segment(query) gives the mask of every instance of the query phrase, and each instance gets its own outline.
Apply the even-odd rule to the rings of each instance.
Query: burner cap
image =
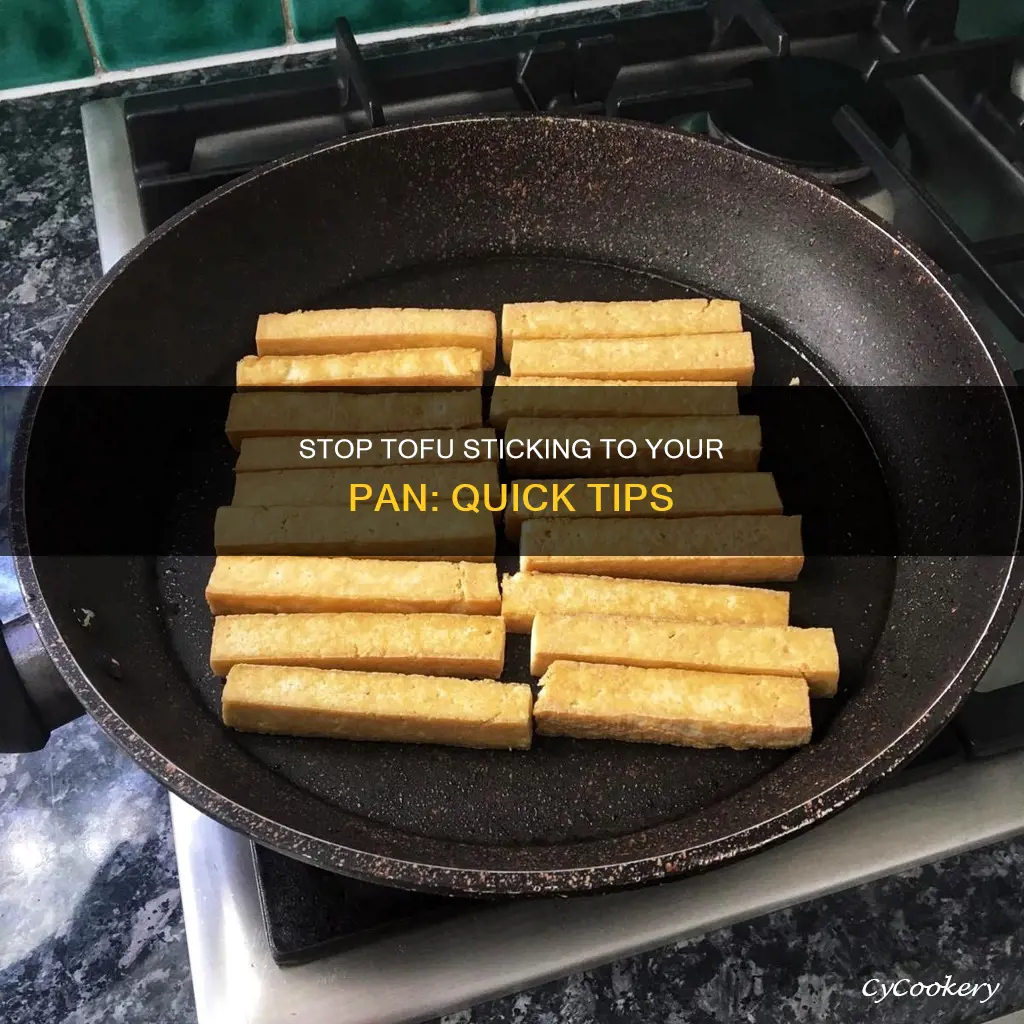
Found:
[[[831,119],[843,105],[851,105],[888,146],[894,145],[903,132],[903,114],[898,100],[883,86],[866,83],[854,67],[820,58],[794,56],[751,62],[734,68],[728,77],[749,79],[753,87],[708,113],[712,132],[759,154],[771,156],[835,180],[849,180],[867,172],[859,157],[834,127]]]

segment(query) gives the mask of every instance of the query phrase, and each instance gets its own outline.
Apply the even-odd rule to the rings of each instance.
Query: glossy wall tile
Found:
[[[290,9],[296,37],[300,42],[333,37],[335,18],[345,16],[356,34],[422,24],[434,24],[465,17],[470,12],[469,0],[286,0]]]
[[[479,0],[478,8],[480,13],[484,14],[522,9],[537,6],[545,6],[552,3],[563,2],[565,0],[531,0],[531,2],[518,2],[518,0]]]
[[[285,21],[290,21],[297,42],[331,39],[336,17],[346,16],[356,34],[442,24],[472,15],[545,6],[558,0],[305,0],[0,0],[0,89],[87,77],[97,69],[120,71],[190,59],[213,57],[284,44],[290,40]]]
[[[0,88],[29,85],[84,77],[93,74],[94,64],[74,0],[1,0],[0,5]]]
[[[278,0],[84,0],[84,7],[102,65],[111,69],[123,69],[278,45],[285,42],[284,17]]]
[[[0,89],[87,77],[96,69],[90,39],[102,69],[125,70],[193,58],[211,57],[284,44],[287,39],[285,9],[299,43],[332,38],[335,18],[345,15],[356,33],[439,24],[472,15],[544,8],[560,0],[76,0],[0,0]],[[1024,33],[1024,0],[960,0],[958,36],[963,39]]]

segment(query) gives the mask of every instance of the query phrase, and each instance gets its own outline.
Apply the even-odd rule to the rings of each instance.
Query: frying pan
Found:
[[[543,894],[634,886],[719,865],[804,829],[850,802],[929,740],[976,684],[1011,623],[1023,582],[1013,557],[1021,521],[1022,479],[1007,365],[973,325],[943,273],[885,226],[831,191],[775,165],[706,139],[625,121],[507,115],[371,131],[255,172],[206,198],[157,230],[96,286],[51,351],[27,404],[17,439],[12,478],[12,530],[18,573],[42,648],[15,644],[27,690],[10,664],[3,673],[8,735],[23,711],[22,734],[47,712],[26,712],[27,693],[56,702],[55,672],[39,668],[44,653],[85,709],[141,766],[204,812],[286,854],[353,876],[414,889],[473,894]],[[759,385],[784,385],[795,377],[841,402],[860,433],[855,455],[869,463],[860,500],[833,502],[826,519],[853,534],[866,519],[898,538],[913,536],[924,510],[938,522],[981,508],[989,531],[985,550],[963,552],[920,545],[809,560],[792,598],[795,623],[836,627],[843,689],[833,702],[815,702],[815,741],[798,751],[714,751],[540,738],[530,753],[252,736],[230,732],[219,723],[219,682],[208,671],[210,619],[201,594],[213,560],[188,544],[138,552],[32,551],[32,518],[84,516],[83,486],[118,496],[106,513],[154,523],[166,537],[196,529],[197,512],[147,486],[174,473],[132,438],[141,432],[117,401],[93,401],[87,429],[65,385],[167,386],[229,384],[234,361],[251,350],[255,318],[262,311],[337,305],[491,306],[514,300],[655,298],[687,295],[738,297],[754,333]],[[891,399],[893,386],[967,386],[990,397],[976,407],[924,402],[910,415]],[[191,452],[184,470],[212,509],[230,478],[230,459]],[[809,439],[826,491],[847,472]],[[508,674],[525,676],[525,652],[511,645]]]

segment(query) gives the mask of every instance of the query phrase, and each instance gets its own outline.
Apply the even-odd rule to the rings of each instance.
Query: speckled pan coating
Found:
[[[835,194],[776,167],[706,140],[628,122],[506,116],[368,133],[260,171],[222,190],[161,228],[92,291],[52,351],[38,378],[46,382],[189,384],[229,380],[232,362],[250,349],[257,313],[327,302],[496,306],[504,299],[662,297],[713,293],[742,299],[753,325],[761,383],[785,383],[795,371],[841,384],[1005,384],[1012,378],[1000,355],[978,335],[942,273],[885,228]],[[917,750],[949,717],[979,677],[1006,633],[1023,581],[1010,557],[879,560],[811,566],[794,595],[794,621],[844,628],[842,699],[815,711],[815,744],[794,754],[679,751],[555,740],[528,753],[433,751],[413,757],[405,747],[237,737],[216,718],[217,683],[203,669],[210,634],[200,594],[210,560],[134,558],[84,565],[72,558],[19,558],[17,568],[36,623],[54,659],[88,711],[142,766],[203,811],[287,854],[355,876],[419,889],[486,894],[538,894],[630,886],[690,873],[734,859],[809,826],[851,801]],[[998,466],[998,486],[976,477],[969,455],[1005,441],[1011,428],[1009,405],[936,446],[937,424],[902,424],[868,393],[857,410],[897,491],[891,501],[894,526],[901,529],[908,495],[927,493],[941,506],[950,478],[993,496],[1008,538],[1018,536],[1022,492],[1019,459]],[[26,535],[23,480],[39,393],[31,399],[16,444],[11,508],[15,548],[22,551]],[[511,643],[507,675],[523,673],[523,651]],[[74,611],[85,605],[97,613],[85,630]]]

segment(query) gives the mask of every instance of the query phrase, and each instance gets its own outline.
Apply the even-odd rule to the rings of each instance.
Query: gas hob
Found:
[[[1024,363],[1024,108],[1017,45],[1003,41],[955,42],[947,4],[921,4],[914,19],[874,2],[771,5],[746,0],[644,17],[595,11],[542,19],[509,36],[469,32],[363,53],[342,24],[334,57],[308,69],[87,104],[83,117],[102,262],[107,269],[163,220],[202,195],[264,161],[380,124],[502,110],[552,110],[643,119],[710,134],[783,159],[838,186],[907,233],[956,276],[1018,369]],[[309,1024],[386,1024],[429,1017],[1024,832],[1024,754],[1010,750],[1018,739],[1005,723],[1023,720],[1024,618],[1019,618],[973,702],[914,764],[852,808],[787,842],[737,864],[663,886],[611,895],[487,904],[460,901],[443,907],[338,879],[262,850],[171,796],[172,818],[197,1008],[201,1024],[277,1022],[286,1012]],[[835,114],[808,95],[823,64],[838,69],[859,116],[840,118],[825,150],[804,145],[804,125]],[[750,65],[776,62],[790,115],[743,119],[743,95]],[[856,101],[865,82],[881,106]]]

